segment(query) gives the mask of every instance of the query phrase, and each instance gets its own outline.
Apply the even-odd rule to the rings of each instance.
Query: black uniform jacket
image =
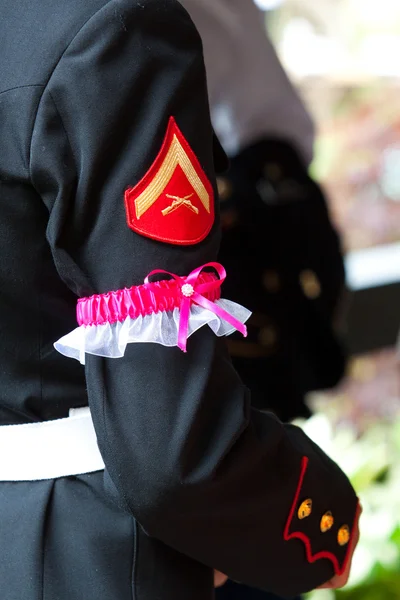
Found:
[[[218,215],[205,239],[193,244],[166,243],[135,232],[128,225],[123,195],[146,175],[162,145],[170,118],[174,119],[215,191],[216,146],[210,122],[201,41],[191,21],[177,0],[0,0],[0,423],[5,425],[67,417],[69,408],[90,404],[101,451],[106,465],[106,472],[42,482],[0,483],[0,582],[2,598],[9,600],[115,600],[197,600],[213,598],[211,568],[219,569],[234,579],[288,596],[320,585],[343,567],[349,545],[338,544],[339,528],[352,528],[357,505],[355,493],[341,470],[296,427],[282,425],[274,416],[253,411],[247,393],[231,365],[223,342],[205,326],[188,340],[188,352],[155,344],[129,344],[122,359],[87,356],[85,367],[55,352],[52,343],[75,327],[76,298],[141,284],[150,270],[163,269],[183,275],[217,257],[219,238]],[[322,534],[321,518],[330,510],[335,524]]]

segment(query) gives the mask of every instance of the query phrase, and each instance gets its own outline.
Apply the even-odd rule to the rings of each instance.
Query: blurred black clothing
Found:
[[[273,410],[283,421],[309,416],[309,410],[304,401],[305,393],[335,386],[343,376],[346,362],[344,349],[334,329],[334,321],[345,283],[343,258],[339,238],[331,221],[324,195],[320,187],[309,175],[306,167],[293,147],[283,140],[261,140],[232,159],[230,171],[219,179],[223,235],[219,258],[227,270],[226,293],[251,309],[254,313],[248,324],[249,336],[244,340],[234,335],[228,343],[235,368],[251,391],[253,404],[258,408]]]

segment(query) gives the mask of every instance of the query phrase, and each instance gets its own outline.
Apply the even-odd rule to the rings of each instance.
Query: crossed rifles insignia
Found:
[[[169,243],[186,245],[198,243],[206,237],[214,222],[214,193],[213,188],[191,147],[177,125],[175,119],[171,117],[163,144],[159,153],[149,170],[138,184],[124,192],[128,226],[137,233],[156,240]]]
[[[186,207],[192,211],[197,215],[199,214],[199,209],[193,205],[190,199],[193,195],[193,193],[181,198],[170,194],[166,194],[166,198],[167,197],[174,200],[171,205],[161,211],[164,217],[173,212],[182,206]]]

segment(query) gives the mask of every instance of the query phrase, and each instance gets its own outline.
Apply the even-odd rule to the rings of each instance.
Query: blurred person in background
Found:
[[[312,160],[315,131],[313,120],[284,70],[266,33],[265,14],[250,0],[182,0],[202,35],[213,126],[231,162],[229,171],[218,178],[223,234],[219,257],[230,275],[226,287],[231,295],[254,311],[248,325],[249,335],[245,340],[233,335],[228,344],[235,368],[251,391],[253,404],[262,409],[272,410],[284,421],[311,415],[304,397],[309,391],[334,387],[344,375],[345,355],[335,327],[344,285],[344,269],[340,241],[330,219],[323,192],[307,171]],[[263,593],[229,583],[218,592],[220,599],[267,598]]]
[[[266,33],[265,14],[250,0],[182,0],[202,35],[213,126],[230,160],[230,170],[218,178],[223,232],[220,257],[229,270],[230,280],[226,285],[232,294],[253,309],[248,338],[228,340],[236,369],[252,391],[253,403],[262,408],[272,408],[283,421],[310,414],[304,400],[306,392],[334,387],[344,375],[345,355],[335,326],[345,283],[344,264],[339,237],[331,221],[323,191],[307,172],[313,157],[315,130],[313,120],[286,74]]]

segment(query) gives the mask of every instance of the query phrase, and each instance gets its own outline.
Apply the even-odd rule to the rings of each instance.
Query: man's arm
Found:
[[[122,358],[115,359],[86,355],[86,372],[89,401],[105,466],[125,504],[149,535],[237,580],[289,595],[319,586],[345,567],[350,546],[338,544],[338,530],[346,525],[351,536],[358,501],[345,475],[297,428],[284,426],[271,415],[251,411],[248,395],[232,367],[224,343],[205,326],[189,338],[187,352],[153,343],[129,343]],[[162,191],[183,198],[179,190],[189,182],[207,205],[203,190],[184,158],[171,176],[169,163],[159,161],[173,147],[182,159],[174,138],[167,138],[172,116],[180,133],[173,129],[186,157],[202,180],[211,201],[215,191],[212,132],[200,39],[187,14],[175,0],[136,2],[129,0],[112,0],[87,23],[65,51],[44,92],[33,131],[31,165],[32,179],[50,212],[47,235],[60,276],[79,297],[137,286],[151,270],[162,269],[184,276],[216,257],[219,239],[218,217],[212,222],[211,203],[196,244],[187,242],[196,224],[196,214],[182,206],[174,237],[162,219],[177,216],[177,212],[162,218],[158,212],[172,202]],[[123,199],[129,189],[141,201],[135,222]],[[336,520],[329,532],[321,533],[320,522],[326,511],[331,511]],[[312,510],[303,518],[302,504],[312,498]],[[145,220],[147,210],[155,210],[154,220]],[[206,233],[204,223],[213,227]],[[170,241],[159,241],[162,235]]]

